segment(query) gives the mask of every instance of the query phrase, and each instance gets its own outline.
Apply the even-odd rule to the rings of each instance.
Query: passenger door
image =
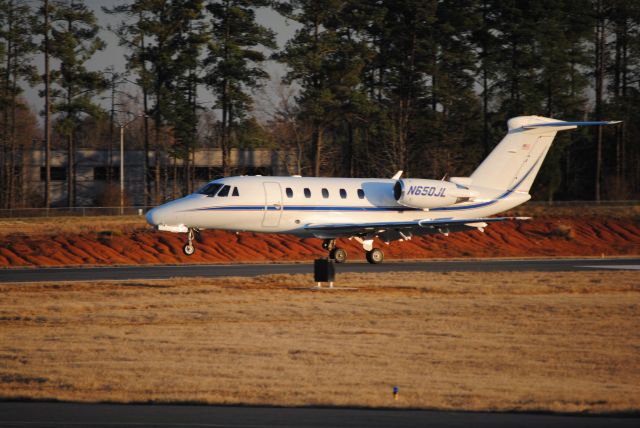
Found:
[[[275,182],[264,182],[263,184],[265,192],[265,202],[264,215],[262,225],[264,227],[275,227],[279,226],[283,208],[282,203],[282,190],[280,184]]]

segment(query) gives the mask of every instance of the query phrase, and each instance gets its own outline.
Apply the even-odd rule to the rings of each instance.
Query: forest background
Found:
[[[112,152],[118,144],[118,127],[128,123],[127,149],[144,150],[144,186],[148,206],[169,198],[162,184],[167,165],[180,159],[180,192],[192,193],[196,182],[192,155],[196,149],[213,148],[222,150],[221,175],[235,174],[229,157],[232,148],[263,148],[297,154],[290,173],[314,176],[387,177],[402,169],[408,177],[436,178],[468,175],[504,135],[509,117],[534,114],[569,120],[623,120],[623,124],[612,127],[579,130],[559,135],[533,188],[534,200],[625,200],[640,198],[640,2],[617,0],[178,0],[123,0],[103,6],[100,16],[109,15],[117,24],[99,23],[94,9],[81,0],[0,0],[0,208],[51,207],[51,150],[64,150],[67,155],[67,205],[75,206],[75,161],[78,149],[91,148]],[[114,33],[125,55],[126,71],[90,70],[88,62],[105,50],[104,31]],[[44,148],[43,191],[23,183],[24,151]],[[275,32],[255,18],[267,9],[296,26],[295,34],[279,47]],[[25,99],[25,90],[39,89],[40,104],[34,110]],[[285,72],[276,79],[268,73],[267,62],[279,62]],[[117,183],[116,165],[107,165],[107,184]]]

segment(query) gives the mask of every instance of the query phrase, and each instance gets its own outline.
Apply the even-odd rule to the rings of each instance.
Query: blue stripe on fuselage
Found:
[[[369,207],[337,206],[288,206],[284,205],[281,209],[285,211],[420,211],[422,210],[402,206],[394,207]],[[222,211],[229,210],[241,211],[262,210],[280,210],[280,208],[274,206],[254,205],[247,205],[243,206],[223,206],[200,208],[186,211],[197,211],[218,210]]]

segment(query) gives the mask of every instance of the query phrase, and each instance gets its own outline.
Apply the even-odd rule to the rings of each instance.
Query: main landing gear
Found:
[[[369,263],[374,264],[379,264],[383,262],[384,258],[384,254],[382,250],[378,248],[373,248],[372,250],[368,251],[366,251],[366,258]]]
[[[366,260],[372,264],[379,264],[383,262],[384,258],[384,254],[382,250],[378,248],[373,248],[373,239],[369,239],[365,240],[361,238],[356,238],[363,246],[366,253]],[[343,249],[336,246],[335,239],[325,239],[322,245],[324,249],[329,251],[329,258],[333,260],[337,263],[344,263],[347,259],[347,252]]]
[[[366,253],[366,258],[369,263],[374,264],[379,264],[383,262],[384,258],[384,254],[382,250],[378,248],[373,248],[373,238],[364,239],[360,237],[353,237],[360,243],[361,243]]]
[[[333,260],[337,263],[342,263],[346,262],[347,258],[347,252],[343,249],[336,246],[335,239],[325,239],[322,245],[324,249],[329,251],[329,259]]]
[[[187,242],[183,247],[183,251],[185,255],[190,256],[194,254],[195,252],[195,248],[193,244],[194,234],[194,230],[193,228],[189,228],[187,234]]]

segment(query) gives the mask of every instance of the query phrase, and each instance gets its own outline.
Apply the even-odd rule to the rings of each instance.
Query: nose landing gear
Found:
[[[334,260],[335,260],[336,263],[342,263],[346,262],[347,257],[347,253],[344,249],[340,248],[334,248],[330,253],[330,258]]]
[[[190,256],[194,254],[195,252],[195,248],[193,244],[194,234],[194,230],[191,228],[189,228],[187,234],[187,242],[183,247],[183,251],[185,255]]]
[[[324,249],[329,251],[329,259],[333,260],[337,263],[345,263],[347,259],[347,252],[343,249],[336,246],[335,239],[325,239],[322,245]]]

